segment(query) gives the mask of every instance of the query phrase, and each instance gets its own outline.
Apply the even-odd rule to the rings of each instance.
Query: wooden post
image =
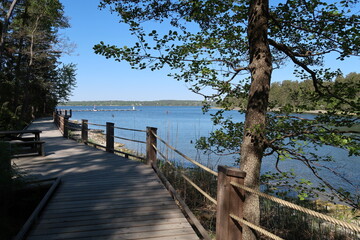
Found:
[[[242,240],[242,228],[238,222],[232,219],[229,215],[231,213],[239,217],[239,218],[243,218],[243,204],[245,196],[244,191],[232,186],[229,182],[234,182],[240,184],[244,184],[244,180],[246,173],[242,171],[238,168],[233,168],[222,166],[218,166],[218,175],[217,198],[217,207],[216,230],[216,240]]]
[[[64,116],[67,117],[67,110],[65,110],[65,112]]]
[[[68,119],[65,115],[64,120],[63,133],[65,138],[68,138]]]
[[[70,119],[72,116],[72,109],[70,109],[69,112],[70,112],[69,117]]]
[[[155,164],[156,164],[157,158],[157,152],[155,148],[152,145],[157,146],[157,139],[154,135],[153,133],[157,134],[157,128],[149,127],[147,127],[146,140],[146,161],[148,165]]]
[[[55,121],[57,127],[59,128],[60,126],[60,122],[59,124],[60,119],[59,121],[59,116],[57,112],[56,116]]]
[[[88,139],[88,120],[82,119],[82,128],[81,133],[82,141],[83,143],[87,143]]]
[[[59,115],[59,128],[63,135],[64,135],[64,117],[61,115]]]
[[[114,152],[114,123],[108,122],[106,122],[106,151],[112,153]]]

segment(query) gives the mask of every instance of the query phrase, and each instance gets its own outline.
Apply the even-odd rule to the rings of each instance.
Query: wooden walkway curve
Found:
[[[61,176],[62,182],[60,186],[41,215],[39,220],[28,236],[27,240],[83,239],[156,239],[160,240],[171,239],[185,240],[199,239],[192,228],[152,169],[143,164],[83,145],[74,141],[63,138],[50,119],[41,119],[32,123],[30,128],[42,130],[41,140],[45,141],[46,156],[13,159],[15,164],[29,175],[39,178],[49,178]]]

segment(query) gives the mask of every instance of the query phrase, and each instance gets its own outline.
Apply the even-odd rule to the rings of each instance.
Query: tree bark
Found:
[[[248,26],[247,35],[248,33],[250,62],[249,67],[251,74],[251,85],[248,100],[247,110],[245,120],[244,135],[241,147],[241,152],[240,169],[246,172],[245,185],[258,190],[260,186],[260,170],[263,154],[266,147],[264,141],[266,121],[266,115],[268,104],[272,66],[272,58],[267,38],[268,30],[268,22],[269,4],[268,0],[253,0],[250,4]],[[252,223],[259,224],[260,220],[260,215],[259,196],[248,193],[244,205],[244,218]],[[244,240],[257,239],[257,233],[244,226],[243,231]]]
[[[5,43],[5,38],[7,34],[7,31],[9,23],[10,17],[11,17],[17,3],[17,0],[13,0],[7,13],[5,17],[3,25],[1,30],[0,45],[0,61],[2,61],[1,59],[3,54]],[[1,70],[2,64],[1,62],[0,66],[0,70]]]

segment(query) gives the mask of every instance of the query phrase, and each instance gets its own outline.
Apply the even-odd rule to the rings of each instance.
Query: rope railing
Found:
[[[161,156],[165,162],[175,169],[184,180],[193,187],[208,200],[217,206],[217,219],[219,219],[219,224],[217,221],[216,233],[217,239],[241,239],[242,229],[239,224],[246,226],[274,240],[281,240],[282,238],[271,233],[261,227],[247,221],[241,217],[243,213],[243,203],[246,196],[244,192],[249,192],[290,208],[318,218],[328,222],[351,230],[356,233],[360,233],[360,227],[354,224],[345,222],[315,211],[300,206],[281,199],[244,186],[244,180],[247,175],[238,168],[231,168],[222,166],[218,166],[218,172],[213,170],[190,158],[172,146],[157,135],[157,129],[148,127],[146,131],[144,130],[116,127],[111,123],[106,123],[106,125],[90,123],[86,120],[82,120],[81,128],[82,134],[82,140],[87,144],[91,144],[98,147],[104,148],[109,152],[116,152],[135,157],[146,160],[147,164],[156,167],[157,155]],[[185,171],[176,168],[172,162],[159,149],[157,145],[157,140],[176,153],[188,161],[205,171],[217,177],[218,185],[217,199],[213,198],[187,176]],[[146,144],[146,158],[139,157],[130,153],[117,150],[114,147],[114,138],[139,143]],[[101,129],[90,129],[87,125],[106,127],[106,146],[88,141],[88,132]],[[138,132],[146,132],[146,141],[144,141],[117,136],[114,133],[114,129]],[[66,117],[57,115],[54,119],[60,130],[67,133],[68,129],[80,129],[68,125],[69,120]],[[228,235],[229,231],[233,233]]]
[[[112,149],[114,152],[119,153],[125,155],[125,158],[129,158],[127,157],[130,156],[144,161],[145,159],[146,161],[146,158],[141,156],[136,155],[128,152],[117,150],[119,149]]]
[[[115,127],[115,126],[112,128],[122,130],[133,131],[138,132],[142,132],[146,133],[146,130],[134,129],[119,127]]]
[[[139,143],[146,144],[146,143],[147,142],[138,140],[125,138],[123,137],[113,136],[114,138],[127,141],[135,142]]]
[[[353,224],[342,221],[326,215],[306,208],[300,206],[292,203],[261,192],[239,184],[232,182],[230,184],[235,187],[242,189],[246,191],[257,195],[275,202],[285,206],[296,210],[321,219],[331,223],[336,224],[354,231],[356,232],[360,232],[360,227]]]
[[[187,176],[185,175],[183,171],[181,171],[177,170],[173,164],[169,160],[153,143],[152,145],[162,157],[165,162],[167,163],[180,173],[181,176],[191,185],[199,192],[210,201],[216,205],[217,205],[217,201],[202,189],[196,184]]]
[[[266,236],[272,239],[277,240],[284,240],[284,239],[277,236],[256,225],[249,222],[233,214],[230,214],[230,217],[235,220],[249,227]]]
[[[88,125],[92,125],[97,126],[106,127],[106,125],[98,124],[88,122]]]
[[[81,131],[81,128],[77,127],[75,127],[67,126],[68,129],[72,130]]]
[[[204,191],[197,185],[188,178],[185,174],[181,174],[184,179],[197,190],[205,197],[209,200],[216,205],[217,205],[217,201]]]
[[[106,146],[90,141],[87,141],[87,144],[89,144],[93,145],[97,147],[100,147],[106,149]]]
[[[160,141],[172,150],[187,160],[204,170],[210,173],[215,176],[219,175],[218,174],[217,172],[205,166],[190,158],[173,147],[153,132],[151,133]]]

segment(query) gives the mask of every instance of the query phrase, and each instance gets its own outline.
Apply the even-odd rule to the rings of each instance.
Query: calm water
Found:
[[[137,106],[135,111],[99,111],[73,112],[72,120],[88,119],[89,123],[104,124],[107,122],[112,122],[119,127],[145,130],[147,126],[158,128],[158,135],[180,151],[190,157],[206,165],[215,167],[219,164],[232,166],[236,164],[233,156],[220,157],[213,155],[206,155],[201,152],[196,150],[194,146],[196,139],[202,136],[208,136],[211,131],[214,130],[210,114],[216,112],[216,110],[211,110],[204,115],[200,107],[177,107],[163,106],[145,107]],[[336,159],[336,163],[328,163],[328,166],[335,169],[350,180],[359,188],[360,184],[359,173],[360,165],[358,157],[348,157],[346,152],[332,147],[323,147],[318,153],[322,155],[331,155]],[[288,161],[284,161],[279,165],[284,169],[294,168],[300,177],[313,179],[312,175],[306,167],[300,162]],[[115,129],[115,136],[145,141],[145,133],[141,133]],[[118,142],[124,143],[127,148],[145,153],[145,145],[116,139],[114,140]],[[262,168],[262,173],[274,169],[275,158],[271,157],[266,157],[263,161]],[[187,166],[191,166],[179,156],[161,147],[161,143],[160,150],[171,159],[175,160]],[[225,116],[232,116],[235,121],[244,121],[244,116],[235,111],[225,113]],[[58,109],[71,109],[76,110],[93,109],[93,106],[86,107],[74,106],[66,106]],[[340,186],[353,192],[357,190],[340,183],[341,181],[331,176],[334,182],[339,182],[338,186]],[[132,109],[132,107],[122,107],[100,106],[96,109]],[[93,126],[89,125],[89,128],[101,129],[101,127]],[[321,172],[326,177],[330,176],[327,172]]]

